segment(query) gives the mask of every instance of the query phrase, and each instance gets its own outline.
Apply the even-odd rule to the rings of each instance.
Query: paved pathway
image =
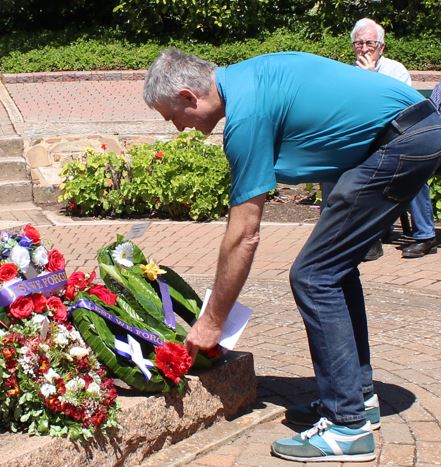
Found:
[[[367,298],[376,386],[381,402],[383,428],[376,433],[378,460],[365,465],[427,467],[441,464],[441,325],[441,282],[440,253],[415,260],[403,260],[396,245],[386,245],[384,256],[377,261],[360,265]],[[286,404],[313,399],[315,389],[304,329],[287,284],[287,270],[312,229],[310,224],[263,224],[262,239],[249,280],[239,300],[254,309],[254,314],[238,346],[238,350],[253,352],[259,385],[258,403],[246,414],[234,420],[221,422],[181,443],[147,459],[144,465],[166,466],[179,465],[204,466],[277,466],[290,464],[269,455],[271,440],[292,434],[292,430],[283,424],[283,412]],[[96,268],[96,251],[119,234],[135,234],[134,239],[146,254],[178,271],[201,293],[212,282],[219,244],[225,228],[223,223],[196,224],[192,223],[133,221],[91,221],[77,222],[29,204],[13,206],[3,204],[0,208],[0,228],[16,227],[28,223],[38,226],[46,239],[62,251],[68,260],[68,272],[78,269],[89,272]],[[102,131],[141,132],[159,118],[156,114],[147,110],[139,96],[141,83],[126,75],[105,84],[87,78],[82,85],[69,81],[63,76],[51,83],[30,79],[28,85],[12,79],[0,87],[0,138],[16,133],[25,136],[52,134],[56,131],[71,132]]]

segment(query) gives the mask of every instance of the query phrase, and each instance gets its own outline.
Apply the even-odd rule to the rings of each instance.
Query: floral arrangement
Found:
[[[92,348],[100,360],[104,364],[117,376],[131,386],[146,392],[166,392],[176,386],[180,391],[184,390],[186,382],[185,377],[192,365],[192,360],[183,343],[187,333],[185,324],[191,325],[198,316],[202,302],[192,288],[175,272],[146,258],[140,249],[132,242],[119,235],[117,241],[99,250],[98,258],[100,269],[100,275],[107,287],[101,297],[92,294],[87,285],[83,287],[76,286],[76,295],[70,307],[73,321],[85,340]],[[216,348],[207,355],[199,354],[194,366],[201,368],[209,368],[220,355],[220,351]],[[181,324],[177,319],[181,318]]]
[[[68,320],[68,314],[64,294],[68,295],[73,278],[66,278],[64,257],[58,250],[45,248],[37,229],[28,225],[20,233],[0,232],[0,323],[3,329],[0,329],[0,382],[4,389],[0,394],[0,424],[13,431],[21,430],[33,434],[48,434],[52,436],[67,436],[72,439],[85,439],[91,437],[96,431],[118,426],[116,421],[117,407],[115,400],[117,395],[111,379],[106,377],[106,372],[79,333]],[[92,294],[102,295],[102,286],[92,284],[90,278],[84,278]]]

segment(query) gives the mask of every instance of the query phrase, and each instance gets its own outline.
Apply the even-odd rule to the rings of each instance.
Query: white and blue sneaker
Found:
[[[339,425],[334,424],[326,418],[323,417],[310,429],[299,434],[292,438],[275,441],[272,445],[272,453],[277,456],[289,460],[307,462],[311,461],[318,462],[324,461],[337,462],[358,462],[374,460],[376,456],[374,439],[371,425],[368,420],[363,427],[354,429]]]

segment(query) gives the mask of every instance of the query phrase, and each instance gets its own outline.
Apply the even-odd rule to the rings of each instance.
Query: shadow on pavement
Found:
[[[272,376],[258,376],[258,405],[265,405],[265,403],[271,403],[285,407],[290,405],[308,403],[318,398],[316,390],[315,379],[311,377],[299,378]],[[380,381],[374,381],[375,390],[380,400],[380,408],[382,416],[394,415],[406,410],[413,405],[416,399],[415,394],[403,387],[395,384],[387,383]]]

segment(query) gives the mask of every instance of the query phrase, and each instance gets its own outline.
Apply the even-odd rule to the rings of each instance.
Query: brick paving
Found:
[[[406,466],[427,467],[441,464],[441,314],[441,282],[440,253],[413,260],[403,260],[397,245],[384,245],[385,255],[377,261],[360,266],[366,293],[376,389],[381,399],[382,429],[376,433],[378,460],[364,464],[372,466]],[[187,440],[151,456],[143,465],[167,466],[178,465],[203,466],[269,466],[290,465],[269,455],[271,440],[291,435],[294,431],[283,423],[283,410],[289,403],[312,400],[315,396],[315,388],[304,328],[291,296],[287,280],[289,267],[312,229],[309,224],[263,224],[262,238],[248,282],[239,300],[254,309],[254,313],[236,350],[253,352],[258,380],[258,402],[248,412],[233,420],[220,422]],[[30,222],[39,227],[44,236],[66,255],[69,273],[78,269],[88,272],[96,269],[96,250],[120,234],[139,233],[134,239],[147,255],[173,268],[184,276],[200,294],[213,280],[218,249],[225,227],[224,223],[197,224],[191,223],[136,221],[124,222],[88,221],[78,222],[30,205],[10,206],[0,205],[0,228],[17,227]],[[123,120],[129,132],[139,120],[145,125],[159,117],[147,110],[140,96],[142,85],[138,77],[115,73],[109,80],[100,74],[85,76],[81,85],[69,74],[57,74],[49,84],[47,77],[10,77],[3,83],[24,122],[46,135],[55,128],[67,132],[90,126],[95,131],[108,128],[123,128]],[[0,102],[0,138],[27,126],[9,121],[6,109]],[[105,122],[114,122],[117,126],[105,127]]]

